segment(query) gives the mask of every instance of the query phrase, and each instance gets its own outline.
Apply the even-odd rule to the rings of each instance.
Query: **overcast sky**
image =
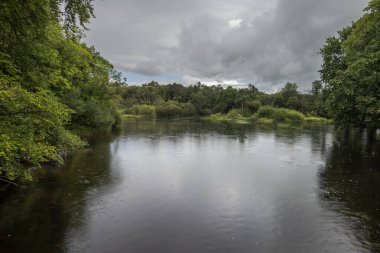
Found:
[[[302,89],[308,89],[312,81],[319,78],[318,71],[321,64],[321,57],[318,52],[326,37],[334,34],[340,29],[361,16],[363,8],[367,5],[368,0],[216,0],[98,0],[95,4],[96,19],[92,20],[87,33],[86,43],[92,45],[120,71],[127,77],[130,84],[138,84],[155,80],[161,83],[178,82],[188,84],[200,81],[207,84],[228,84],[235,85],[253,83],[260,89],[268,91],[276,90],[288,81],[297,82]]]

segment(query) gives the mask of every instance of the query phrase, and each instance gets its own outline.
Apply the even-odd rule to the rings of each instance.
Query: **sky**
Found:
[[[175,82],[185,84],[193,84],[199,81],[208,85],[218,84],[245,87],[250,82],[263,91],[277,91],[288,81],[297,83],[301,90],[306,90],[311,86],[311,82],[319,78],[319,71],[322,61],[321,57],[318,53],[324,42],[326,37],[335,35],[338,30],[360,17],[369,0],[211,0],[95,0],[95,17],[88,26],[90,30],[86,32],[86,43],[92,45],[126,77],[128,84],[141,84],[155,80],[162,84]]]

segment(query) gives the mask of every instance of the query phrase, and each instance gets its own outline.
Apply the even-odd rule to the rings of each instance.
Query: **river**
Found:
[[[76,153],[70,161],[58,168],[41,169],[34,172],[34,182],[28,187],[20,188],[10,187],[0,192],[0,252],[164,252],[218,252],[380,252],[380,142],[367,137],[366,133],[349,132],[343,133],[326,126],[298,129],[275,129],[261,128],[246,124],[220,124],[196,120],[157,121],[126,121],[119,133],[98,135],[91,142],[91,147]]]

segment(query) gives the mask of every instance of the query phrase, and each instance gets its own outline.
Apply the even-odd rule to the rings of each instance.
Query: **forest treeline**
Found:
[[[83,34],[89,21],[94,15],[92,0],[1,0],[0,5],[0,180],[30,180],[29,168],[37,167],[48,162],[62,162],[65,157],[85,144],[84,134],[94,131],[108,131],[120,123],[119,111],[130,114],[140,114],[160,117],[220,114],[248,116],[255,113],[267,117],[274,116],[279,118],[288,117],[299,119],[302,115],[332,118],[337,126],[375,128],[380,126],[380,0],[371,0],[361,18],[339,31],[338,36],[328,37],[320,52],[323,59],[321,70],[321,80],[314,81],[308,93],[300,93],[296,84],[289,82],[278,93],[268,94],[260,91],[252,84],[243,89],[197,84],[186,86],[176,84],[160,85],[155,82],[140,86],[129,86],[121,80],[119,72],[92,47],[88,47],[83,41]]]
[[[255,113],[263,106],[271,106],[281,108],[286,108],[299,111],[306,115],[311,116],[328,117],[327,109],[324,102],[324,95],[321,81],[315,81],[310,92],[306,93],[301,93],[298,89],[297,84],[288,82],[279,92],[270,94],[260,91],[252,84],[247,85],[247,88],[234,88],[230,86],[225,88],[221,86],[209,86],[198,83],[194,85],[185,86],[177,83],[164,85],[159,85],[156,81],[140,86],[113,85],[117,96],[118,107],[123,109],[123,112],[127,114],[144,115],[150,117],[193,116],[206,116],[217,113],[226,114],[233,112],[246,117],[250,116]]]
[[[99,55],[93,47],[86,46],[81,40],[83,29],[85,25],[93,15],[93,9],[91,1],[87,0],[1,0],[0,5],[0,180],[31,179],[27,168],[37,167],[46,162],[60,162],[73,151],[83,146],[85,142],[79,136],[87,132],[96,130],[105,131],[118,124],[119,118],[117,114],[113,100],[113,95],[109,87],[111,75],[115,74],[114,79],[118,77],[111,64]]]

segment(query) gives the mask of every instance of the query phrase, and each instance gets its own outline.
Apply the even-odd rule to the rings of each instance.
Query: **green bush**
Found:
[[[262,105],[260,101],[258,100],[253,100],[246,103],[246,104],[248,108],[252,113],[256,113]]]
[[[174,101],[167,101],[169,102],[162,103],[156,106],[156,115],[159,117],[169,117],[192,116],[196,114],[196,110],[194,106],[190,103],[181,103]]]
[[[265,118],[259,118],[257,121],[257,123],[264,125],[271,125],[275,122],[273,121],[275,120],[267,118],[263,117]]]
[[[67,125],[70,121],[73,111],[61,103],[58,98],[48,91],[30,92],[18,86],[10,87],[0,84],[0,99],[2,106],[2,112],[0,115],[0,177],[10,180],[31,180],[31,175],[27,169],[33,167],[41,167],[44,163],[51,162],[55,162],[62,163],[64,158],[79,148],[83,147],[85,144],[78,136],[66,129]]]
[[[225,114],[218,113],[210,115],[209,119],[213,121],[226,122],[231,121],[231,119],[227,118],[227,116]]]
[[[181,108],[181,112],[180,116],[192,116],[196,114],[196,110],[194,106],[190,103],[179,103],[179,105]]]
[[[277,109],[271,106],[261,106],[257,112],[257,117],[260,118],[268,118],[275,119],[276,109],[277,111]]]
[[[305,117],[305,122],[310,123],[331,123],[331,120],[324,118],[311,116],[309,117]]]
[[[154,118],[156,115],[156,110],[154,106],[143,104],[139,105],[134,105],[126,110],[127,115],[128,114],[137,115],[141,115],[148,118]]]
[[[227,113],[226,117],[227,115],[227,118],[236,120],[237,119],[241,117],[241,111],[238,109],[232,109]]]
[[[270,106],[263,106],[258,110],[257,114],[257,118],[265,118],[272,119],[277,123],[301,123],[305,120],[305,116],[301,113],[297,111],[289,109],[281,108],[277,108]]]
[[[208,116],[212,114],[212,113],[211,109],[207,109],[209,108],[205,109],[201,109],[199,113],[200,113],[200,115],[204,116]]]
[[[156,106],[156,115],[159,117],[167,117],[176,116],[180,116],[181,112],[181,108],[178,104],[171,101],[169,102],[163,103],[159,105]]]
[[[275,119],[277,122],[294,123],[300,123],[304,121],[305,117],[303,114],[297,111],[289,109],[281,108],[280,108],[276,110]]]

